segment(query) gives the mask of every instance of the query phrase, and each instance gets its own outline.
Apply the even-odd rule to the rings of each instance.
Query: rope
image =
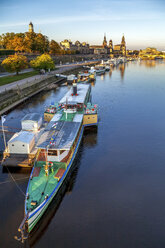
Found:
[[[13,182],[14,181],[8,180],[7,180],[3,182],[0,182],[0,185]],[[23,179],[28,179],[30,177],[23,177],[25,178],[15,179],[15,181],[25,180]]]
[[[21,189],[12,175],[9,170],[7,166],[6,167],[12,179],[17,187],[24,196],[25,197],[26,196],[22,189]]]

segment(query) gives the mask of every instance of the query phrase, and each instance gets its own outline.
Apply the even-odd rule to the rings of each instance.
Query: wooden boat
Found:
[[[91,85],[82,84],[74,85],[60,101],[59,103],[64,107],[57,111],[45,129],[38,141],[37,144],[38,151],[35,163],[31,173],[27,189],[25,201],[25,217],[18,230],[22,233],[22,237],[24,237],[24,228],[26,225],[27,232],[30,233],[43,215],[62,185],[66,177],[72,166],[74,160],[78,151],[83,134],[84,127],[86,126],[97,125],[97,105],[92,105],[90,102],[91,94]]]

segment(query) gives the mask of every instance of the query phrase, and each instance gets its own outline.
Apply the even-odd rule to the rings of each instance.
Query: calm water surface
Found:
[[[0,169],[0,247],[4,248],[21,247],[35,247],[39,248],[52,247],[61,248],[65,247],[124,248],[165,248],[165,109],[165,62],[161,61],[155,62],[131,62],[101,76],[97,77],[96,83],[92,88],[92,100],[99,105],[99,122],[98,129],[84,134],[81,147],[69,182],[66,186],[63,193],[57,202],[53,203],[48,214],[38,228],[38,233],[34,235],[23,245],[13,238],[17,233],[17,229],[22,220],[24,212],[24,196],[13,182],[9,172]],[[7,115],[5,125],[20,128],[20,120],[26,113],[33,112],[43,113],[45,107],[53,101],[58,101],[67,91],[67,87],[62,87],[54,91],[44,92],[23,105],[18,107]],[[11,173],[21,190],[25,193],[30,171],[25,170],[19,170]]]

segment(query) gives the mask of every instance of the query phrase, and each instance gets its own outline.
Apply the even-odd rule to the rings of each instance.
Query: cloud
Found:
[[[117,15],[109,14],[109,15],[89,14],[85,16],[84,15],[72,16],[55,17],[42,19],[33,19],[33,23],[36,25],[52,24],[61,23],[80,22],[99,22],[103,21],[107,22],[112,21],[136,21],[157,20],[162,18],[162,17],[159,13],[159,15],[156,13],[147,13],[149,14],[143,13],[135,13],[134,14],[120,15],[122,14]],[[10,23],[0,24],[0,27],[10,27],[23,26],[27,25],[27,22],[17,22],[13,23]]]

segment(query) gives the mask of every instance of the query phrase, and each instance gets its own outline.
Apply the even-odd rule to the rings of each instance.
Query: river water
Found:
[[[165,248],[165,242],[165,116],[165,61],[135,61],[120,66],[102,76],[98,76],[96,81],[92,88],[92,102],[99,104],[99,123],[98,128],[84,133],[82,143],[70,179],[59,197],[58,202],[54,202],[47,214],[38,228],[37,233],[31,236],[23,245],[14,239],[24,214],[24,196],[30,172],[27,170],[7,171],[0,168],[0,247],[4,248],[23,247],[36,247],[40,248],[51,247],[61,248],[65,247],[124,248]],[[53,101],[58,101],[68,90],[66,86],[38,95],[19,107],[18,107],[7,115],[5,125],[20,129],[20,120],[26,113],[33,112],[43,113],[45,107]],[[13,182],[12,177],[16,180],[17,185]]]

